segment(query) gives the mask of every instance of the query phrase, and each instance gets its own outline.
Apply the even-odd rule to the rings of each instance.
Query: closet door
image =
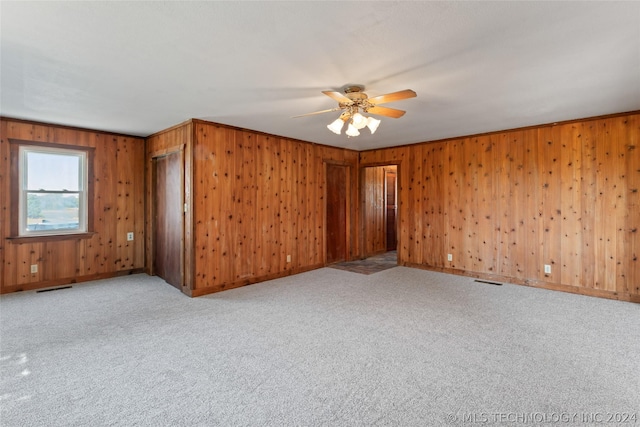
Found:
[[[331,164],[327,164],[326,169],[326,247],[326,264],[341,262],[347,260],[347,185],[348,167],[346,166]]]
[[[154,209],[154,222],[153,226],[154,234],[154,273],[170,284],[181,290],[183,283],[184,228],[183,181],[183,151],[178,151],[153,159]]]

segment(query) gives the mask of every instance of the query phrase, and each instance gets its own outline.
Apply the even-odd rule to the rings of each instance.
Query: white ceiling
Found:
[[[640,109],[640,2],[134,2],[0,2],[1,25],[1,82],[0,115],[143,136],[147,136],[193,117],[318,143],[363,150]],[[410,88],[416,91],[419,97],[384,105],[408,111],[399,119],[385,118],[374,136],[365,129],[357,139],[333,134],[325,126],[339,116],[338,112],[294,119],[290,116],[336,107],[336,102],[320,93],[324,90],[340,90],[349,84],[364,84],[369,97]]]

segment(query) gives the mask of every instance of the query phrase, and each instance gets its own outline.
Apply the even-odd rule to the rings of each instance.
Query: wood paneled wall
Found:
[[[349,253],[351,259],[360,253],[357,236],[358,152],[315,144],[194,120],[193,179],[194,262],[194,296],[225,289],[324,266],[325,259],[324,233],[325,199],[325,162],[331,162],[350,166],[351,198],[350,208]],[[291,261],[287,263],[287,255],[291,255]]]
[[[400,162],[399,197],[399,261],[406,265],[457,273],[604,297],[640,301],[640,114],[629,114],[428,143],[360,152],[361,165]],[[544,264],[551,265],[551,274],[544,274]],[[447,262],[447,254],[453,254],[453,262]]]
[[[350,208],[349,252],[352,259],[360,253],[357,229],[359,222],[357,216],[358,152],[318,145],[194,119],[149,137],[146,142],[147,170],[147,272],[151,273],[152,236],[151,229],[152,188],[150,162],[153,155],[185,147],[185,200],[187,207],[185,218],[185,281],[190,295],[196,296],[296,273],[323,266],[325,262],[325,166],[327,162],[350,166],[352,202]]]
[[[7,292],[39,288],[115,275],[140,269],[144,266],[144,177],[143,173],[144,149],[144,139],[138,138],[3,118],[0,122],[0,292]],[[10,240],[10,222],[18,207],[11,204],[10,148],[9,139],[24,140],[94,148],[93,193],[89,195],[94,215],[94,234],[89,237],[60,240],[35,238]],[[30,274],[30,264],[38,264],[38,273]],[[127,241],[127,232],[134,232],[134,241]]]

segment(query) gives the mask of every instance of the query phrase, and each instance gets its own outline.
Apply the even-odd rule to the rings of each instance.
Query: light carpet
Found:
[[[193,299],[184,296],[159,278],[140,275],[98,281],[47,293],[26,292],[6,295],[0,299],[0,426],[425,426],[456,425],[550,425],[550,421],[576,425],[598,424],[609,414],[636,414],[636,424],[640,405],[640,305],[512,285],[496,286],[474,283],[473,279],[402,267],[398,267],[369,276],[328,268]]]

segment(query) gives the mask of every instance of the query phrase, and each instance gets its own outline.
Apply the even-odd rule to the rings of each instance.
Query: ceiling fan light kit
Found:
[[[338,118],[327,126],[328,129],[337,134],[340,134],[345,122],[340,118]]]
[[[404,115],[405,111],[396,109],[377,106],[380,104],[397,101],[409,98],[416,97],[416,93],[409,89],[378,96],[370,99],[363,91],[364,88],[360,86],[349,86],[344,91],[344,95],[338,92],[332,91],[323,91],[324,94],[339,102],[337,108],[300,115],[294,117],[300,117],[322,113],[342,110],[340,117],[326,126],[331,131],[340,135],[345,123],[350,120],[346,131],[347,137],[354,137],[360,135],[359,130],[367,127],[373,135],[381,123],[381,121],[372,117],[366,117],[360,112],[379,115],[394,118],[398,118]]]
[[[372,134],[374,134],[381,122],[381,120],[376,119],[372,117],[369,117],[367,120],[367,126]]]
[[[359,130],[363,128],[367,125],[367,119],[363,115],[358,112],[356,112],[352,117],[352,123],[355,128]]]
[[[348,126],[347,131],[345,132],[349,137],[353,137],[361,135],[360,134],[360,133],[356,127],[351,123]]]

